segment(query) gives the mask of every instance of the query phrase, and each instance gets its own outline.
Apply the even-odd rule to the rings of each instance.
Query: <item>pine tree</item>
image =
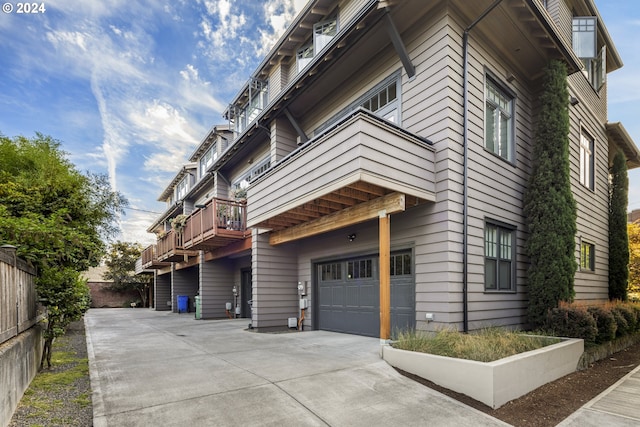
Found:
[[[574,286],[574,277],[577,266],[575,255],[576,215],[576,205],[571,192],[569,154],[569,124],[567,76],[566,66],[561,61],[550,61],[545,73],[540,103],[541,107],[533,150],[533,165],[530,180],[524,196],[524,212],[529,234],[525,249],[530,261],[528,272],[529,310],[529,321],[535,326],[542,326],[548,310],[558,306],[559,301],[571,301],[575,295]]]
[[[610,198],[609,203],[609,298],[626,301],[629,272],[629,242],[627,228],[628,180],[625,155],[619,150],[614,157],[611,172],[611,181],[609,194]]]

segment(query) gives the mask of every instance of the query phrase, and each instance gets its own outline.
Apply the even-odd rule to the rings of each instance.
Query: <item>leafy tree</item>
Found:
[[[133,290],[137,291],[142,302],[143,307],[147,307],[147,296],[152,277],[146,274],[135,275],[135,265],[136,261],[141,255],[143,248],[139,243],[133,243],[117,241],[111,245],[106,257],[106,261],[107,271],[103,274],[103,278],[114,282],[110,289],[117,291],[124,291]]]
[[[619,150],[614,156],[611,171],[611,181],[609,191],[609,299],[627,301],[627,291],[629,271],[629,242],[627,232],[628,181],[626,159],[623,152]]]
[[[545,72],[540,102],[541,108],[537,124],[533,153],[532,173],[524,196],[524,212],[529,234],[526,244],[526,252],[530,260],[528,275],[529,304],[528,313],[530,322],[535,326],[542,326],[549,310],[557,307],[560,301],[572,301],[574,294],[574,277],[577,266],[575,255],[576,215],[576,206],[571,190],[569,156],[569,125],[567,75],[566,67],[562,62],[555,60],[550,62]]]
[[[627,224],[629,244],[629,263],[628,292],[637,296],[640,291],[640,224],[636,222]]]
[[[19,137],[9,138],[0,134],[0,242],[18,246],[17,255],[32,263],[37,269],[36,287],[42,303],[48,308],[47,325],[42,363],[50,361],[50,349],[54,338],[64,333],[67,325],[78,318],[88,307],[88,287],[79,278],[78,273],[98,264],[105,251],[105,240],[117,232],[115,221],[126,204],[124,197],[117,192],[112,191],[106,176],[79,172],[60,148],[60,143],[50,137],[37,133],[34,138]]]

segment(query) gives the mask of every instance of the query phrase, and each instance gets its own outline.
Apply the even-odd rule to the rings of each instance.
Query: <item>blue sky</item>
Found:
[[[166,207],[156,199],[213,124],[223,123],[222,112],[306,0],[50,0],[44,2],[46,12],[39,14],[0,13],[0,133],[9,136],[22,135],[30,137],[38,131],[58,139],[79,169],[109,174],[112,186],[129,198],[131,207],[121,219],[122,239],[150,243],[155,238],[145,231],[157,215],[146,211],[162,212]],[[622,69],[609,75],[609,121],[622,122],[633,139],[640,145],[640,51],[634,38],[640,31],[640,9],[637,0],[595,0],[625,65]],[[640,209],[640,171],[631,171],[630,177],[629,209]]]

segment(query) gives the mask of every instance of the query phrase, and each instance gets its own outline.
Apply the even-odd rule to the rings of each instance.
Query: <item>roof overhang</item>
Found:
[[[624,127],[620,122],[606,123],[606,130],[608,139],[617,147],[622,150],[627,160],[627,165],[628,169],[632,169],[640,167],[640,151]]]
[[[170,197],[173,192],[175,187],[189,172],[193,170],[197,170],[197,163],[190,163],[183,166],[175,176],[168,186],[164,190],[157,200],[157,201],[164,202]]]

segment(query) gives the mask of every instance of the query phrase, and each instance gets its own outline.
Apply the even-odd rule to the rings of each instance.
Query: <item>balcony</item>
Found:
[[[190,250],[210,250],[226,246],[237,241],[243,240],[247,236],[246,221],[246,202],[213,198],[202,207],[189,216],[182,233],[182,248]]]
[[[345,118],[292,153],[263,174],[249,186],[248,226],[272,229],[271,245],[298,238],[315,234],[376,218],[382,209],[390,214],[421,203],[435,201],[434,151],[430,142],[364,110],[358,110]],[[281,235],[288,229],[291,236],[287,237]],[[276,237],[273,232],[279,232],[282,238]]]
[[[157,245],[151,245],[144,249],[141,255],[141,264],[142,269],[159,269],[170,265],[170,262],[162,262],[158,260],[157,249]]]
[[[163,236],[158,239],[157,244],[157,255],[158,261],[165,262],[178,262],[185,261],[188,256],[194,256],[198,255],[198,250],[185,250],[183,247],[183,233],[178,233],[174,230],[170,230]]]

